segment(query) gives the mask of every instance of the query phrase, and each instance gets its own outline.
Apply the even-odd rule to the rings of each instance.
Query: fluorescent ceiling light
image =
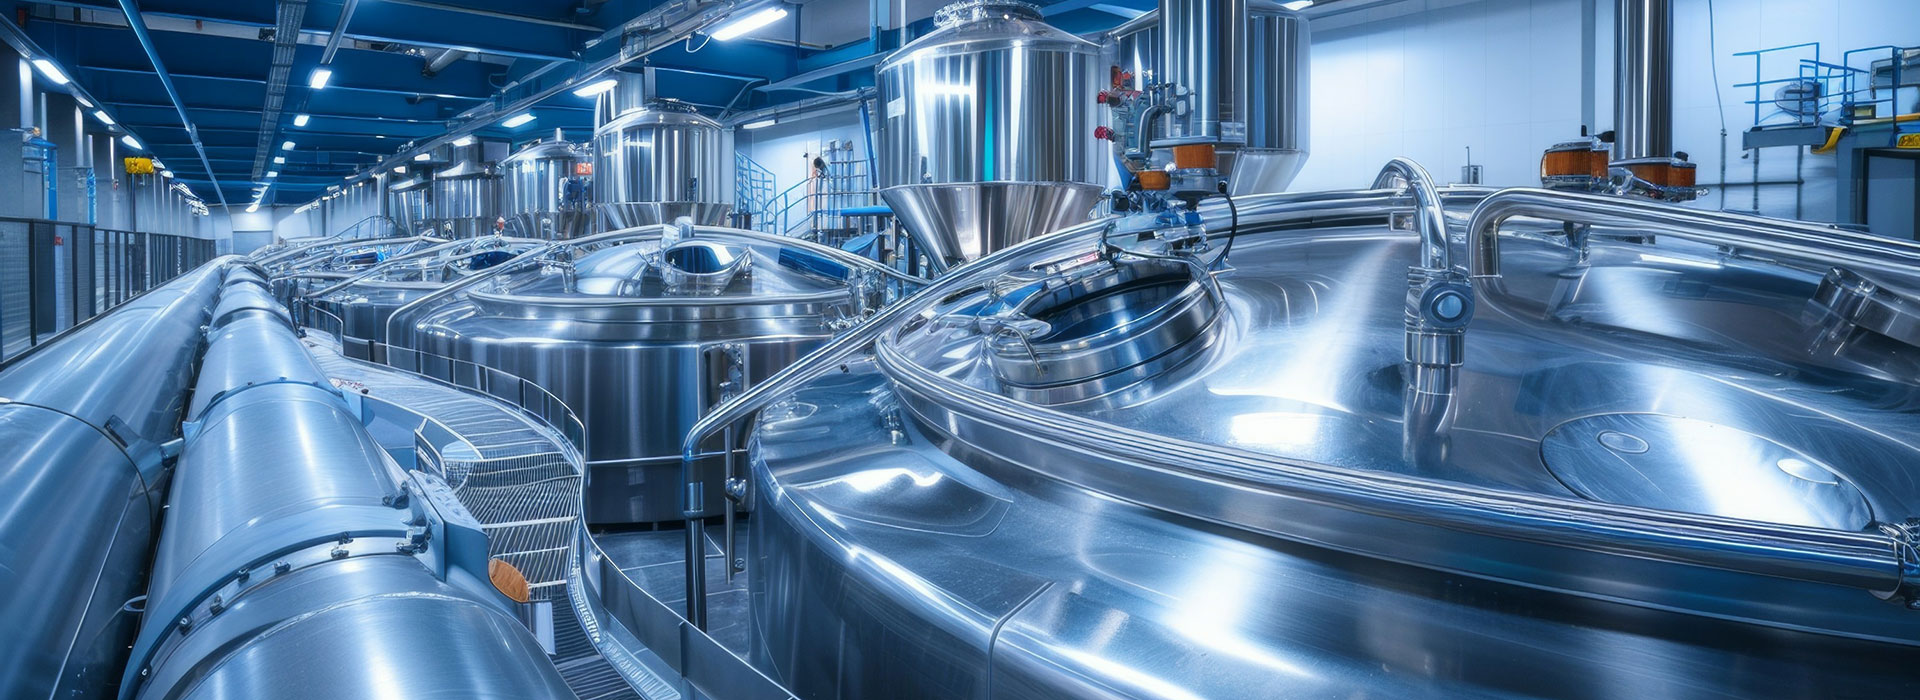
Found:
[[[175,177],[174,173],[169,170],[163,170],[159,172],[162,177],[170,179]]]
[[[279,164],[283,164],[286,162],[286,158],[283,156],[275,156],[273,159],[273,163],[277,165]]]
[[[258,211],[260,204],[258,201],[254,201],[245,211],[248,213],[253,213]]]
[[[472,145],[474,142],[474,137],[470,135],[466,136],[463,136],[453,141],[452,145],[456,147],[464,147]]]
[[[395,166],[391,171],[397,174],[404,174],[408,171],[406,166]]]
[[[733,39],[766,26],[787,16],[789,11],[780,7],[770,7],[748,15],[725,25],[710,35],[713,40],[727,41]]]
[[[535,120],[535,116],[531,112],[520,114],[509,118],[500,123],[504,128],[515,128],[531,122]]]
[[[93,114],[99,121],[106,125],[111,126],[115,125],[115,121],[103,110],[96,110]]]
[[[289,141],[284,141],[281,147],[284,150],[291,150],[295,148],[295,142],[288,140]]]
[[[758,129],[770,126],[777,124],[777,119],[773,118],[770,118],[748,123],[741,125],[741,128],[749,130]]]
[[[129,147],[136,150],[144,150],[139,141],[134,136],[130,135],[124,135],[121,140]]]
[[[51,61],[46,59],[34,59],[31,63],[46,77],[57,84],[64,85],[69,82],[68,77],[60,70],[58,66]]]
[[[77,103],[83,108],[92,108],[96,106],[81,95],[75,94],[73,96]]]
[[[606,79],[590,83],[573,91],[576,96],[584,98],[593,97],[609,91],[618,85],[618,79],[608,78]]]
[[[294,126],[299,127],[303,127],[307,126],[311,118],[309,114],[299,114],[294,117],[293,122]]]
[[[268,171],[265,176],[266,178],[271,179],[276,178],[280,175],[278,171]]]
[[[1291,10],[1298,11],[1313,6],[1316,0],[1293,0],[1295,1],[1282,3],[1282,7]]]
[[[315,90],[324,89],[327,85],[332,75],[332,70],[323,67],[317,68],[310,74],[309,83],[309,87]]]
[[[388,138],[384,135],[375,134],[374,138],[379,139],[383,139]]]
[[[414,161],[419,162],[427,161],[431,159],[431,153],[422,153],[417,155],[413,159]]]

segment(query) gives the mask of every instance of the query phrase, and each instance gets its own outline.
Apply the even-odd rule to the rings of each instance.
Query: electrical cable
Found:
[[[1221,255],[1216,259],[1215,264],[1228,262],[1232,247],[1239,233],[1239,218],[1236,205],[1231,195],[1222,192],[1215,196],[1225,199],[1230,211],[1230,233],[1226,244],[1223,248]]]

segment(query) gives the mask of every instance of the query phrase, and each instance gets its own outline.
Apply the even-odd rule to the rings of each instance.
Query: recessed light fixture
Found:
[[[408,171],[406,166],[395,166],[391,171],[397,174],[404,174]]]
[[[96,106],[94,104],[81,95],[75,94],[73,97],[80,107],[90,109]]]
[[[283,156],[275,156],[273,159],[274,165],[283,164],[286,162],[286,158]]]
[[[1294,1],[1281,3],[1285,9],[1297,11],[1313,6],[1316,0],[1294,0]]]
[[[611,90],[618,85],[618,80],[613,78],[609,78],[590,83],[579,88],[573,91],[576,96],[584,98],[593,97],[602,94]]]
[[[303,127],[307,126],[311,118],[309,114],[299,114],[294,117],[293,121],[294,127]]]
[[[278,171],[268,171],[265,175],[266,178],[271,179],[276,178],[280,175]]]
[[[34,59],[31,63],[46,77],[57,84],[64,85],[69,82],[69,78],[60,70],[58,66],[51,61],[46,59]]]
[[[115,121],[103,110],[96,110],[93,114],[99,121],[106,125],[111,126],[115,125]]]
[[[464,147],[472,145],[474,142],[474,137],[470,135],[460,137],[451,142],[454,147]]]
[[[431,159],[431,153],[422,153],[414,156],[413,160],[417,162],[422,162],[427,161]]]
[[[725,25],[710,35],[713,40],[727,41],[733,39],[766,26],[787,16],[789,11],[780,7],[771,7],[753,13]]]
[[[777,119],[770,118],[747,123],[740,127],[747,130],[759,129],[777,124]]]
[[[282,150],[291,150],[295,148],[295,142],[290,140],[284,141],[281,146]]]
[[[257,212],[260,206],[260,202],[255,200],[245,211],[248,213],[252,213]]]
[[[520,114],[509,118],[501,122],[501,125],[506,128],[516,128],[531,122],[535,120],[535,116],[531,112]]]
[[[315,90],[324,89],[327,85],[332,75],[332,70],[324,68],[317,68],[310,74],[309,81],[309,87]]]
[[[162,177],[170,179],[175,177],[174,173],[169,170],[163,170],[159,172]]]
[[[124,144],[133,149],[138,150],[144,150],[139,141],[134,136],[130,135],[123,135],[121,139]]]

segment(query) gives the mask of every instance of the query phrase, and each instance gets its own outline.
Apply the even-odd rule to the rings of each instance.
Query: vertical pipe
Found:
[[[1614,160],[1619,161],[1643,158],[1667,158],[1673,155],[1672,132],[1672,35],[1673,13],[1671,0],[1616,0],[1615,85],[1615,131]]]
[[[1193,95],[1187,102],[1187,112],[1172,117],[1166,138],[1168,142],[1209,143],[1221,141],[1221,89],[1232,89],[1222,83],[1221,51],[1228,47],[1244,47],[1246,36],[1246,0],[1160,0],[1164,52],[1162,60],[1166,80],[1180,86],[1182,94]]]

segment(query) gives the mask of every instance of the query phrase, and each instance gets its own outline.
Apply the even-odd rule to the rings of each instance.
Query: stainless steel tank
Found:
[[[500,214],[501,177],[489,164],[467,157],[436,170],[428,185],[429,195],[428,216],[424,233],[452,239],[469,238],[496,233]]]
[[[443,483],[422,471],[402,471],[362,425],[367,413],[332,386],[277,310],[248,307],[211,329],[207,352],[188,412],[193,422],[174,470],[164,528],[156,551],[143,624],[121,679],[122,698],[333,698],[403,696],[573,698],[534,637],[517,619],[515,603],[489,584],[488,536]]]
[[[878,66],[882,120],[880,174],[881,196],[938,265],[971,259],[1040,234],[1084,220],[1097,201],[1108,165],[1094,132],[1102,116],[1094,98],[1105,85],[1099,47],[1041,22],[1038,7],[1020,1],[971,0],[944,7],[935,17],[939,28],[899,49]]]
[[[410,178],[396,182],[388,187],[388,207],[389,215],[402,235],[414,235],[430,233],[424,230],[427,218],[427,190],[428,178],[426,173],[420,173]]]
[[[561,140],[557,133],[554,139],[530,143],[501,163],[503,187],[503,215],[507,220],[507,233],[523,237],[550,239],[574,238],[586,234],[591,227],[593,215],[591,198],[592,162],[588,148]]]
[[[388,321],[393,312],[406,304],[467,277],[506,262],[523,253],[542,247],[544,242],[532,239],[487,236],[445,243],[426,250],[395,257],[346,279],[314,289],[303,295],[310,306],[326,314],[307,319],[307,325],[340,332],[343,354],[354,358],[384,363]]]
[[[7,364],[0,374],[0,519],[0,612],[9,629],[0,639],[0,697],[110,697],[138,622],[122,606],[142,593],[164,502],[167,473],[162,445],[177,437],[203,338],[199,329],[208,322],[224,267],[238,258],[223,258],[135,298]]]
[[[692,106],[670,100],[648,100],[643,108],[615,115],[595,129],[593,161],[593,198],[609,230],[671,222],[685,215],[702,225],[721,225],[734,207],[736,169],[732,130],[701,114]]]
[[[1218,168],[1229,181],[1230,192],[1236,195],[1285,191],[1308,158],[1310,114],[1310,31],[1308,19],[1273,2],[1253,0],[1245,3],[1247,17],[1246,46],[1238,47],[1221,46],[1221,85],[1216,86],[1224,132],[1245,133],[1245,144],[1222,144],[1217,148]],[[1133,75],[1128,85],[1136,90],[1161,79],[1162,28],[1158,9],[1138,17],[1107,33],[1103,42],[1113,54],[1114,64]],[[1222,11],[1240,4],[1230,2],[1217,5]]]
[[[751,627],[754,659],[800,697],[1485,697],[1630,694],[1636,687],[1735,697],[1911,695],[1920,629],[1920,484],[1910,467],[1919,461],[1920,246],[1795,222],[1544,190],[1438,190],[1420,211],[1379,190],[1253,196],[1200,210],[1216,237],[1237,218],[1229,276],[1213,264],[1226,247],[1180,249],[1098,223],[1061,231],[955,272],[814,353],[737,403],[756,414],[748,575],[752,619],[711,622]],[[1409,216],[1467,222],[1468,298],[1408,295],[1430,242],[1392,224]],[[1465,334],[1463,364],[1432,363],[1415,332],[1450,321]],[[729,407],[712,424],[744,417]]]
[[[859,315],[868,291],[859,281],[860,262],[836,251],[791,239],[730,229],[701,227],[674,243],[679,229],[651,227],[561,242],[543,253],[471,278],[439,299],[425,300],[396,312],[392,326],[412,328],[410,343],[396,337],[387,362],[402,368],[422,366],[449,358],[474,362],[534,381],[577,411],[586,425],[590,485],[585,508],[589,521],[598,524],[660,522],[680,519],[680,442],[688,427],[727,393],[776,373]],[[717,464],[725,459],[722,440],[710,441],[703,460]],[[717,505],[722,488],[716,480],[705,492]]]

